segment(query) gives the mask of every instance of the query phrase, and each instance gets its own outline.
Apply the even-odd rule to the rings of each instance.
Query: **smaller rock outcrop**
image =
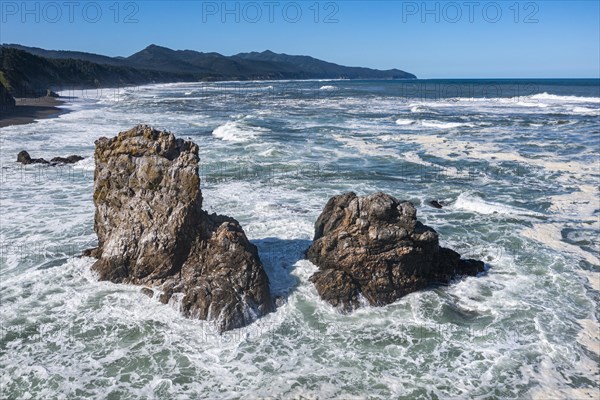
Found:
[[[46,93],[46,97],[50,97],[55,98],[61,97],[58,94],[53,91],[49,89],[47,89]]]
[[[55,157],[51,159],[51,163],[58,163],[71,164],[75,163],[84,159],[85,158],[77,155],[71,155],[67,157]]]
[[[443,207],[443,203],[437,201],[437,200],[433,200],[428,203],[433,207],[438,209],[442,209]]]
[[[344,311],[351,311],[360,306],[363,297],[370,305],[386,305],[407,294],[434,284],[447,283],[457,275],[476,275],[484,270],[484,262],[473,260],[462,260],[460,255],[452,250],[440,247],[437,231],[417,221],[415,207],[409,202],[402,202],[391,196],[381,193],[360,197],[353,193],[347,193],[330,199],[316,223],[314,241],[307,251],[307,258],[320,268],[310,279],[314,283],[321,298]]]
[[[55,157],[48,161],[43,158],[31,158],[28,152],[23,150],[17,154],[17,162],[25,165],[34,164],[47,164],[51,165],[64,164],[70,164],[75,163],[84,159],[85,158],[77,155],[73,155],[66,157]]]
[[[50,163],[46,160],[42,158],[37,158],[35,159],[31,158],[28,152],[23,150],[23,151],[19,152],[17,156],[17,162],[18,162],[25,165],[34,164],[48,164]]]
[[[98,236],[98,247],[83,254],[98,258],[91,268],[98,273],[100,279],[120,283],[144,285],[143,293],[158,297],[162,303],[177,303],[184,316],[215,321],[220,331],[243,327],[273,309],[268,278],[261,264],[256,246],[249,242],[240,224],[232,218],[202,211],[202,195],[200,189],[198,146],[192,142],[177,138],[171,133],[140,125],[113,138],[101,138],[96,141],[95,159],[96,165],[94,178],[95,230]]]

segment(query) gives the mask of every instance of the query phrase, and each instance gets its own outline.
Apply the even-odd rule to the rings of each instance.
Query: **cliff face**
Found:
[[[244,326],[272,310],[268,279],[262,267],[256,247],[248,241],[242,228],[235,219],[214,214],[210,215],[201,209],[202,201],[198,171],[198,146],[192,142],[174,138],[173,134],[155,130],[148,126],[138,126],[111,139],[103,138],[96,141],[95,159],[96,163],[94,191],[95,215],[95,228],[100,246],[86,253],[99,258],[92,267],[102,280],[142,285],[150,288],[163,303],[176,302],[185,316],[216,321],[218,329],[222,331]]]
[[[448,283],[455,275],[475,275],[484,270],[484,265],[481,261],[461,259],[459,254],[449,249],[440,247],[437,232],[417,221],[415,208],[411,203],[399,201],[394,197],[381,193],[360,197],[351,192],[330,199],[316,223],[314,241],[307,253],[308,259],[320,268],[311,278],[321,298],[344,311],[350,311],[360,306],[362,297],[371,305],[383,305],[388,304],[407,294],[436,283]]]
[[[0,81],[0,107],[5,108],[10,108],[15,106],[15,100],[11,95],[6,87]]]

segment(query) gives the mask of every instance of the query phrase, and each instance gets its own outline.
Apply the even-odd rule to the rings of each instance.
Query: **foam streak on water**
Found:
[[[411,82],[329,81],[168,84],[90,92],[62,93],[76,96],[65,106],[72,111],[55,119],[2,129],[0,140],[1,183],[0,358],[2,396],[9,398],[295,398],[595,398],[600,388],[598,330],[600,206],[598,149],[600,97],[597,81],[539,81],[523,96],[512,89],[523,82],[495,82],[508,96],[419,96]],[[73,257],[94,244],[92,193],[94,140],[131,128],[136,123],[147,123],[195,141],[200,147],[204,208],[236,217],[258,248],[271,282],[271,291],[286,298],[284,306],[250,326],[218,336],[211,324],[180,317],[176,300],[167,306],[141,294],[138,287],[98,282],[89,269],[93,259]],[[313,224],[330,196],[351,190],[363,195],[381,190],[415,203],[421,220],[439,230],[442,244],[487,263],[490,270],[482,277],[457,280],[453,285],[413,293],[384,308],[366,307],[351,315],[342,315],[320,300],[308,279],[317,268],[302,257],[313,235]],[[81,154],[87,158],[70,168],[20,167],[13,161],[23,148],[36,158]],[[440,211],[426,205],[433,198],[446,204]],[[490,85],[475,80],[464,85]]]

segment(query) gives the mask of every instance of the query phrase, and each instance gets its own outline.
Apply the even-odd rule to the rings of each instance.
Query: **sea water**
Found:
[[[79,91],[63,89],[68,113],[32,124],[2,128],[1,147],[0,385],[2,398],[44,399],[57,398],[321,398],[597,398],[600,388],[599,292],[600,174],[600,82],[596,80],[478,80],[358,81],[336,80],[158,84],[146,86]],[[245,328],[218,335],[211,323],[181,317],[176,301],[166,306],[140,293],[140,287],[99,282],[89,268],[94,259],[78,257],[82,250],[95,246],[93,199],[94,141],[102,136],[111,137],[143,122],[199,144],[204,209],[236,217],[258,250],[271,282],[271,292],[286,299],[276,311]],[[382,308],[367,307],[345,316],[321,300],[308,279],[316,269],[303,255],[314,234],[314,223],[330,196],[349,191],[364,194],[382,191],[415,203],[419,219],[439,231],[441,244],[470,257],[484,260],[489,268],[483,276],[458,279],[450,285],[416,292]],[[87,158],[71,167],[21,166],[14,161],[22,149],[35,158],[78,154]],[[441,210],[427,205],[432,199],[445,204]]]

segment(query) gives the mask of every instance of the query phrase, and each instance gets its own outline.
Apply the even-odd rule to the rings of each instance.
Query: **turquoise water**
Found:
[[[421,80],[417,81],[329,81],[172,84],[82,92],[66,90],[68,114],[29,125],[2,128],[0,159],[2,165],[0,294],[1,298],[0,383],[3,398],[328,398],[596,398],[600,389],[598,321],[599,275],[600,82],[596,80]],[[93,259],[73,257],[94,244],[92,191],[94,139],[114,135],[138,123],[148,123],[199,143],[204,208],[236,217],[259,250],[275,295],[285,296],[287,302],[275,312],[247,327],[218,336],[210,323],[181,318],[176,304],[164,305],[141,294],[137,287],[98,282],[88,269]],[[313,224],[330,196],[351,190],[361,194],[383,191],[416,204],[419,219],[437,229],[443,245],[485,261],[490,268],[485,276],[459,280],[452,285],[413,293],[388,306],[342,315],[320,300],[308,278],[317,268],[302,257],[313,236]],[[23,148],[36,158],[81,154],[87,158],[71,168],[20,167],[13,161]],[[447,204],[441,211],[426,205],[433,198]]]

